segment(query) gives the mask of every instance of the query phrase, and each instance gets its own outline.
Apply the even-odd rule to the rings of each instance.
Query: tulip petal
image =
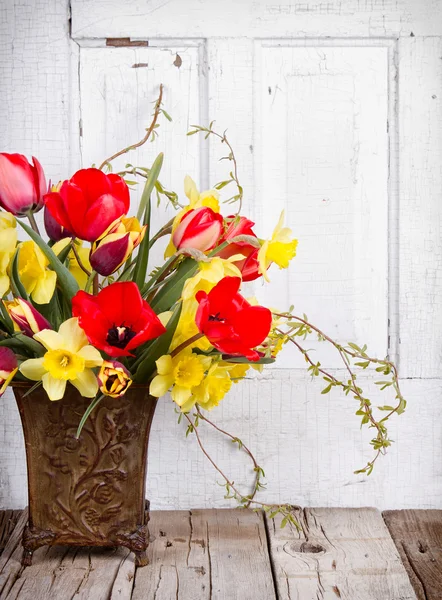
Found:
[[[245,345],[252,348],[261,344],[268,335],[272,324],[272,316],[270,310],[261,306],[251,306],[236,313],[231,319],[231,323],[233,328]]]
[[[99,238],[102,234],[113,222],[124,214],[126,210],[126,205],[124,201],[108,193],[101,196],[90,206],[85,216],[88,224],[88,237],[82,238],[92,242]]]
[[[18,154],[14,154],[0,153],[0,205],[6,210],[16,215],[23,215],[32,208],[36,204],[38,199],[35,184],[34,176],[30,165],[25,156]]]
[[[93,269],[103,276],[108,276],[117,270],[123,263],[131,253],[133,246],[130,239],[130,232],[124,235],[118,234],[111,234],[102,240],[96,249],[91,252],[90,257],[90,262]]]
[[[47,393],[48,396],[51,401],[59,400],[63,398],[65,392],[67,381],[63,379],[58,379],[54,377],[49,373],[45,373],[42,378],[43,387]]]
[[[69,380],[73,386],[77,388],[80,393],[83,397],[92,398],[97,394],[98,388],[98,381],[96,376],[91,369],[86,369],[78,374],[76,379]]]
[[[143,307],[143,302],[137,285],[133,282],[117,282],[109,286],[105,287],[97,297],[98,303],[102,311],[112,323],[118,326],[122,325],[124,322],[129,323],[138,319]]]
[[[44,358],[29,359],[23,362],[20,367],[20,372],[26,377],[31,380],[36,381],[40,381],[46,372],[46,370],[43,365]]]

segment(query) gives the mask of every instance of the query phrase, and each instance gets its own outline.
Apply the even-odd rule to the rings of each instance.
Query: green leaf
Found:
[[[180,318],[182,307],[182,303],[179,303],[175,308],[171,317],[166,327],[166,332],[152,342],[142,359],[133,378],[136,383],[146,383],[156,369],[155,361],[168,352],[171,342]]]
[[[74,295],[79,291],[79,287],[75,279],[66,267],[62,264],[53,251],[33,229],[23,222],[17,219],[17,221],[30,237],[40,248],[47,258],[51,266],[56,273],[57,274],[58,284],[62,290],[64,295],[69,302],[70,303]]]
[[[88,407],[83,415],[82,419],[80,421],[75,437],[78,439],[81,433],[83,427],[85,423],[89,416],[104,397],[104,395],[101,395],[100,397],[94,398]]]
[[[11,271],[10,275],[11,287],[15,297],[20,297],[26,300],[30,300],[23,285],[20,279],[18,272],[18,260],[20,249],[21,248],[17,248],[14,255],[12,263]]]
[[[160,153],[155,160],[149,172],[140,202],[139,208],[137,213],[137,217],[140,222],[142,221],[145,210],[153,189],[158,178],[161,170],[164,157],[164,153]]]
[[[223,358],[224,361],[230,363],[239,363],[243,364],[244,363],[253,365],[260,364],[270,364],[276,361],[275,360],[274,358],[266,357],[259,358],[257,361],[252,361],[247,359],[246,357],[239,356],[237,357],[230,357],[227,359]]]
[[[48,320],[56,331],[57,331],[63,321],[62,313],[60,304],[59,299],[59,295],[60,291],[56,290],[49,303],[45,304],[40,304],[33,302],[34,307]]]
[[[151,209],[151,202],[149,197],[148,199],[144,216],[144,223],[146,226],[146,231],[143,239],[140,245],[133,274],[133,281],[137,284],[139,289],[141,290],[145,283],[150,247],[149,241],[150,233]]]
[[[17,334],[16,339],[24,346],[39,357],[44,355],[46,351],[44,347],[40,343],[33,339],[23,334]]]
[[[2,315],[2,321],[5,326],[6,329],[11,335],[14,331],[14,324],[7,310],[3,300],[1,300],[0,303],[0,311]]]
[[[192,258],[186,258],[179,266],[175,274],[160,290],[152,301],[151,304],[153,310],[158,314],[168,310],[177,302],[181,295],[186,280],[194,274],[198,267],[198,265]]]

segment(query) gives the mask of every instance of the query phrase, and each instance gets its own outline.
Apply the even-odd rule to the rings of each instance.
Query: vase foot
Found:
[[[31,550],[26,550],[26,548],[23,552],[22,559],[21,563],[23,567],[30,567],[32,564],[33,555],[33,551]]]
[[[135,566],[138,567],[142,567],[146,566],[150,563],[149,562],[146,551],[142,551],[138,552],[139,551],[135,552]]]

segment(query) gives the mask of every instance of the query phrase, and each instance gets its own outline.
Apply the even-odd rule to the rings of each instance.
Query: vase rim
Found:
[[[10,387],[15,388],[13,387],[20,388],[28,388],[30,389],[35,383],[20,381],[14,381],[10,383]],[[138,390],[142,389],[146,390],[149,386],[145,384],[139,384],[133,383],[128,389],[127,391],[130,391],[132,389],[138,389]]]

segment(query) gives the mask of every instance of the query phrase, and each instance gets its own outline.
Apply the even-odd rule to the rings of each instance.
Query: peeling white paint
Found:
[[[183,174],[189,172],[205,187],[226,177],[227,168],[219,142],[184,136],[189,125],[215,119],[218,129],[225,130],[237,153],[245,194],[244,211],[269,233],[283,207],[303,246],[289,274],[272,271],[276,294],[266,299],[285,308],[291,299],[333,335],[369,342],[372,351],[399,353],[403,391],[409,402],[407,413],[392,423],[391,436],[396,442],[369,478],[352,474],[370,458],[369,431],[360,432],[354,401],[336,393],[326,398],[289,355],[282,366],[237,386],[210,416],[253,448],[267,475],[268,487],[261,499],[305,505],[442,508],[442,426],[439,419],[442,402],[441,204],[442,184],[442,40],[442,31],[441,4],[409,0],[304,2],[280,1],[215,2],[138,0],[128,3],[105,0],[72,0],[72,29],[75,41],[69,40],[68,3],[54,0],[14,0],[0,6],[0,94],[3,118],[0,122],[1,150],[38,155],[52,181],[69,176],[80,164],[87,165],[142,137],[160,81],[165,84],[165,106],[175,120],[161,125],[159,139],[127,157],[132,164],[149,164],[161,149],[167,152],[161,180],[181,194]],[[161,400],[153,425],[150,452],[148,495],[154,508],[228,506],[213,470],[177,421],[169,398]],[[26,504],[26,474],[21,426],[12,395],[8,392],[0,401],[0,507],[18,507]],[[219,436],[201,433],[216,461],[240,484],[253,475],[245,457]],[[105,48],[106,37],[149,38],[148,48]],[[154,225],[162,223],[170,212],[161,207]],[[332,357],[324,353],[324,361],[336,368]],[[252,290],[264,298],[260,284]],[[160,247],[152,257],[157,261],[161,255]],[[386,403],[377,395],[374,403]]]

